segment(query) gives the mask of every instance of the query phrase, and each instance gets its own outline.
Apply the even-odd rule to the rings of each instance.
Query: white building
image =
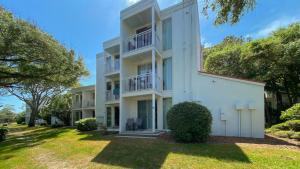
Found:
[[[250,137],[260,138],[264,137],[264,84],[262,83],[215,75],[202,72],[202,65],[198,6],[196,0],[184,0],[180,3],[161,11],[156,0],[142,0],[120,12],[120,37],[109,40],[103,43],[103,53],[97,55],[96,66],[97,75],[96,82],[96,117],[99,123],[103,123],[109,128],[117,130],[121,133],[133,130],[155,132],[167,129],[166,118],[166,113],[171,106],[177,103],[191,101],[199,103],[207,107],[211,112],[213,117],[212,130],[212,135]],[[80,107],[79,112],[84,112]]]
[[[72,113],[71,120],[72,120],[71,124],[74,125],[75,122],[81,119],[86,118],[92,118],[96,117],[95,110],[95,86],[93,85],[91,86],[86,86],[75,88],[71,90],[72,96]]]

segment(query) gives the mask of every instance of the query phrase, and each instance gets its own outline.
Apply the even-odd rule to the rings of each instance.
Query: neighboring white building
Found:
[[[71,90],[72,96],[72,111],[71,120],[72,120],[71,124],[74,125],[76,121],[77,121],[84,118],[91,118],[96,117],[95,112],[95,86],[93,85],[91,86],[86,86],[75,88]]]
[[[120,36],[103,43],[104,52],[97,55],[96,66],[96,117],[98,122],[105,124],[108,128],[117,130],[121,133],[132,130],[132,123],[136,123],[135,131],[142,131],[155,132],[167,129],[166,118],[166,112],[174,104],[186,101],[191,101],[199,103],[207,107],[211,112],[213,117],[212,130],[212,135],[264,138],[264,84],[257,82],[215,75],[202,72],[203,61],[201,56],[198,6],[196,0],[186,0],[161,11],[156,0],[142,0],[120,12]],[[75,111],[84,114],[85,109],[79,106]],[[80,100],[84,100],[84,96],[78,93]]]

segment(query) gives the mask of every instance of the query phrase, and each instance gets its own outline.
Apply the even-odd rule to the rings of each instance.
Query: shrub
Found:
[[[21,124],[25,123],[25,112],[20,112],[22,113],[17,114],[16,119],[17,124]]]
[[[274,135],[282,138],[290,138],[296,133],[293,131],[277,131],[273,133]]]
[[[6,135],[8,131],[6,128],[1,127],[0,130],[0,142],[5,140],[6,136]]]
[[[288,126],[289,129],[295,131],[300,131],[300,120],[290,120],[285,122],[286,126]]]
[[[282,130],[287,131],[287,130],[300,131],[300,120],[291,120],[278,124],[274,125],[269,129],[265,131],[269,132],[267,131],[272,132],[273,132]]]
[[[300,120],[300,103],[298,103],[294,105],[290,108],[284,111],[282,111],[280,118],[280,119],[284,121],[291,120]]]
[[[277,124],[272,126],[271,129],[272,130],[289,130],[289,126],[284,122],[283,123]]]
[[[96,120],[95,118],[84,118],[86,119],[82,119],[76,122],[77,129],[81,131],[90,131],[95,130],[97,129],[97,125]]]
[[[176,141],[183,142],[205,142],[208,138],[211,131],[212,116],[211,115],[210,111],[204,106],[191,102],[184,102],[175,105],[168,111],[167,116],[167,122],[172,134]]]
[[[300,140],[300,132],[296,132],[290,137],[293,139],[295,139]]]

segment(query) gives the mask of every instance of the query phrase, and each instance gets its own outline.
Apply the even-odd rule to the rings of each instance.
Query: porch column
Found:
[[[155,11],[153,6],[152,8],[152,87],[153,91],[152,96],[152,131],[155,132],[155,118],[156,120],[155,113],[155,95],[156,81],[155,77],[156,78],[155,61]]]
[[[71,126],[74,126],[74,111],[71,111]]]
[[[152,132],[155,132],[155,118],[156,120],[155,113],[155,108],[156,110],[155,103],[155,95],[153,92],[152,97]]]

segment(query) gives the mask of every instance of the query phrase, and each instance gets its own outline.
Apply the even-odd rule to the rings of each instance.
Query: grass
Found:
[[[5,142],[0,143],[0,169],[13,168],[85,168],[212,168],[300,168],[300,151],[295,149],[288,149],[269,146],[263,146],[251,144],[185,144],[173,143],[158,139],[135,139],[117,138],[113,136],[102,136],[97,132],[90,132],[80,133],[74,129],[68,128],[53,129],[42,127],[29,128],[22,126],[13,125],[8,127],[10,128],[10,134]]]

